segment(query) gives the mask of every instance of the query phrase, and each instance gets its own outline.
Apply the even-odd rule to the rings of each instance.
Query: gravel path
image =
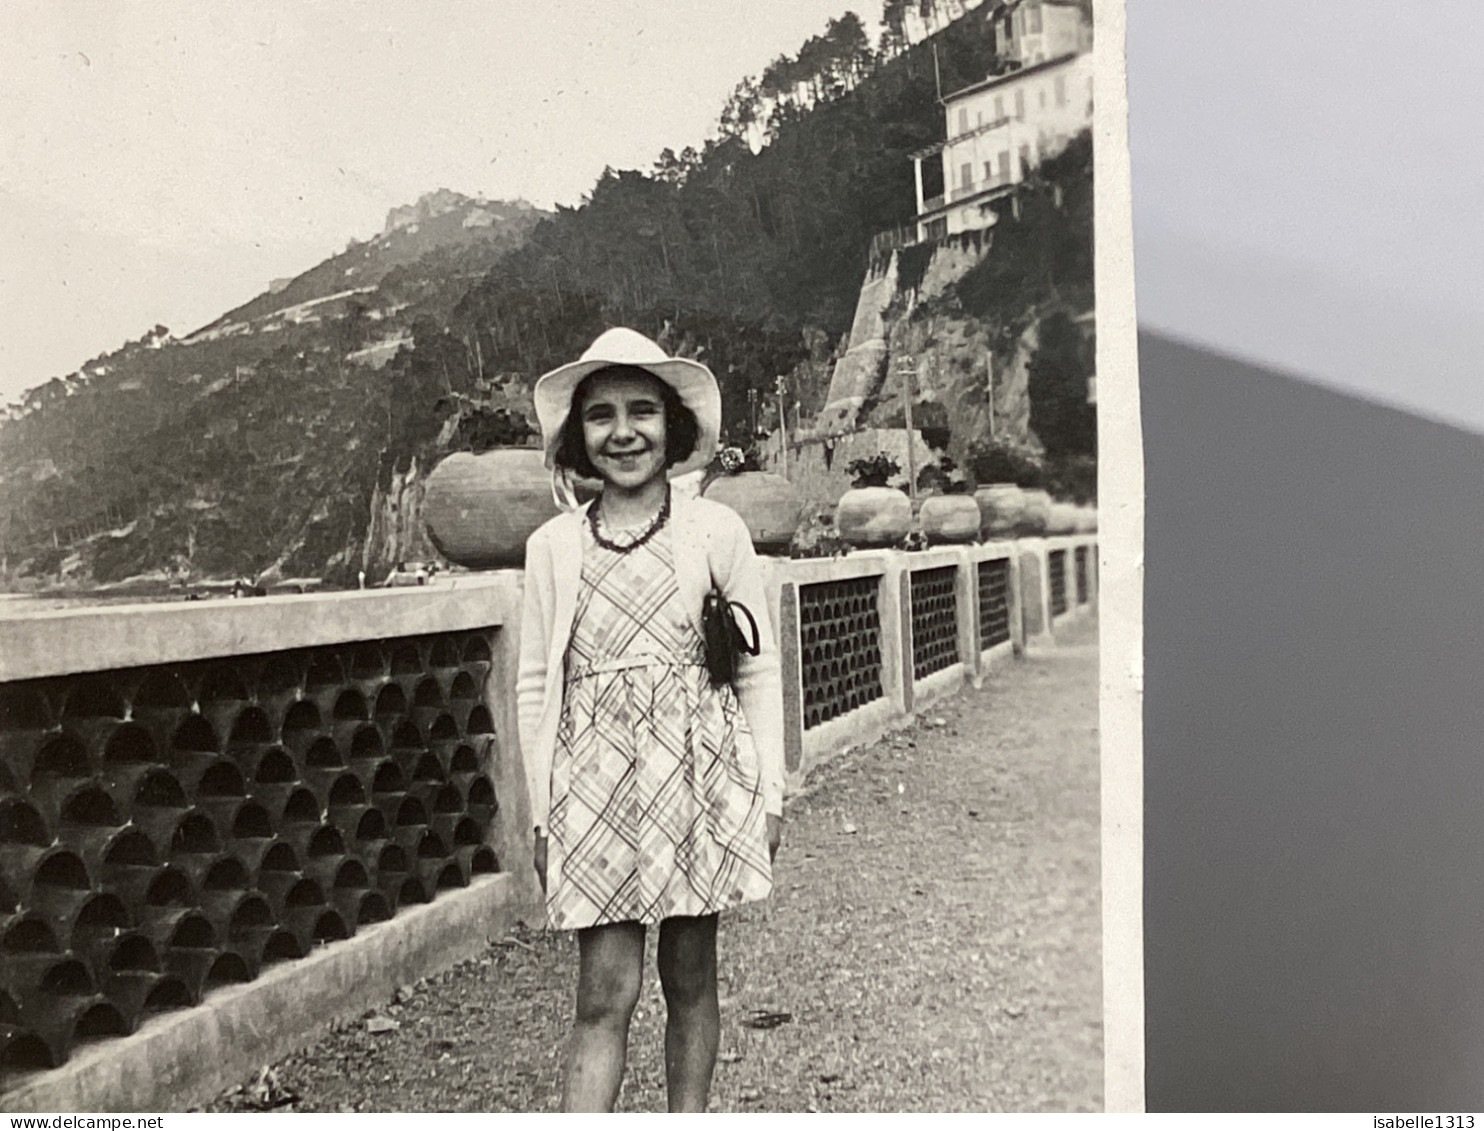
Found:
[[[1074,627],[1057,647],[1005,668],[973,690],[933,707],[919,723],[868,748],[847,753],[813,775],[804,794],[789,803],[773,899],[723,918],[721,935],[722,1037],[712,1110],[801,1111],[1100,1110],[1102,1089],[1096,628],[1091,621]],[[552,1111],[577,959],[572,937],[522,929],[447,973],[404,988],[383,1010],[327,1031],[318,1042],[220,1097],[206,1110]],[[633,1027],[621,1111],[663,1111],[662,1009],[651,934],[643,997]],[[747,1026],[757,1010],[790,1016],[771,1029]]]

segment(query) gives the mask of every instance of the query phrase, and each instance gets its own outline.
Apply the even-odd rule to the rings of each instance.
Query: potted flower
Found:
[[[842,495],[836,506],[835,523],[839,536],[856,546],[886,546],[899,542],[912,526],[912,504],[906,493],[888,483],[901,472],[899,464],[887,454],[879,453],[871,457],[852,461],[845,470],[852,476],[852,488]]]
[[[929,544],[973,542],[980,532],[981,511],[974,497],[969,494],[969,484],[949,457],[943,456],[939,463],[925,468],[918,482],[919,488],[937,492],[923,498],[919,511],[919,525]]]
[[[972,447],[968,460],[970,471],[980,486],[974,496],[981,512],[980,538],[987,541],[1009,539],[1023,534],[1043,532],[1050,497],[1039,489],[1044,475],[1033,454],[1023,448],[1001,441],[980,441]]]
[[[431,542],[448,560],[471,569],[517,568],[523,565],[526,541],[539,526],[557,513],[549,472],[545,469],[541,450],[529,444],[537,434],[522,414],[483,403],[467,405],[461,410],[456,441],[467,447],[442,459],[425,482],[423,515]]]
[[[720,449],[702,482],[701,491],[702,496],[730,507],[740,515],[747,526],[758,553],[787,554],[799,522],[803,503],[797,490],[785,477],[763,471],[754,450],[729,445]]]

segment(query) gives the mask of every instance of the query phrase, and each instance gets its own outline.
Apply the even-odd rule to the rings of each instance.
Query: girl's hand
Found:
[[[548,841],[546,836],[538,833],[535,838],[533,857],[533,863],[543,894],[547,892],[547,855]]]
[[[781,843],[781,828],[782,822],[781,817],[771,814],[766,814],[766,826],[770,865],[775,859]],[[542,860],[544,868],[544,843],[542,849]]]

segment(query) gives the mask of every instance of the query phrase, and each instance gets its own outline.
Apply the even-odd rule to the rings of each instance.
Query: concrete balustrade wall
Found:
[[[0,625],[0,1099],[8,1110],[162,1110],[200,1101],[305,1042],[318,1027],[383,1003],[395,989],[474,953],[518,918],[541,921],[513,697],[522,574],[517,571],[454,575],[427,587],[212,602],[83,608],[21,615]],[[786,767],[791,790],[836,753],[884,734],[1096,606],[1096,540],[1091,535],[906,551],[859,551],[836,559],[763,559],[770,619],[781,646]]]
[[[1020,580],[1020,561],[1014,542],[998,542],[975,547],[970,552],[970,567],[972,571],[974,632],[971,646],[977,657],[974,673],[976,685],[981,682],[983,673],[996,663],[1025,649],[1024,605]]]
[[[506,872],[507,860],[529,861],[528,814],[514,741],[512,624],[519,596],[518,575],[464,576],[436,589],[385,590],[223,602],[100,607],[28,614],[4,622],[0,661],[0,1105],[12,1110],[159,1110],[205,1096],[287,1051],[324,1023],[383,1002],[396,986],[459,959],[537,898],[529,866]]]
[[[1025,639],[1029,644],[1053,639],[1056,624],[1096,607],[1097,569],[1095,538],[1089,535],[1073,535],[1019,540],[1016,545],[1020,576],[1020,594]]]
[[[1053,642],[1056,627],[1092,610],[1096,600],[1096,535],[1074,536],[939,547],[923,551],[866,550],[828,559],[764,559],[769,611],[782,653],[786,768],[789,787],[798,788],[810,771],[844,749],[873,741],[966,683],[977,687],[992,667],[1031,646]],[[1067,605],[1052,614],[1053,570],[1063,579]]]

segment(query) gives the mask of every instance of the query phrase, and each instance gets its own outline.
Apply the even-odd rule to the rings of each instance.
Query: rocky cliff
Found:
[[[910,373],[915,428],[961,464],[974,440],[994,439],[1037,452],[1045,450],[1030,424],[1028,365],[1038,346],[1040,318],[1034,313],[1007,344],[991,324],[946,302],[955,285],[992,253],[993,242],[988,232],[890,253],[882,263],[873,266],[864,279],[852,331],[831,376],[825,407],[799,437],[808,440],[905,425],[903,367]],[[925,260],[916,279],[901,270],[900,260],[910,252]]]
[[[911,389],[913,427],[925,444],[963,467],[988,447],[998,446],[1055,473],[1067,460],[1091,461],[1091,406],[1085,403],[1093,336],[1091,138],[1084,134],[1041,168],[983,229],[886,250],[873,261],[863,277],[852,325],[835,362],[822,409],[796,435],[799,467],[808,467],[810,447],[827,445],[840,453],[874,443],[887,450],[880,438],[906,426],[906,390]],[[843,489],[844,475],[832,466],[827,481],[833,490]]]

